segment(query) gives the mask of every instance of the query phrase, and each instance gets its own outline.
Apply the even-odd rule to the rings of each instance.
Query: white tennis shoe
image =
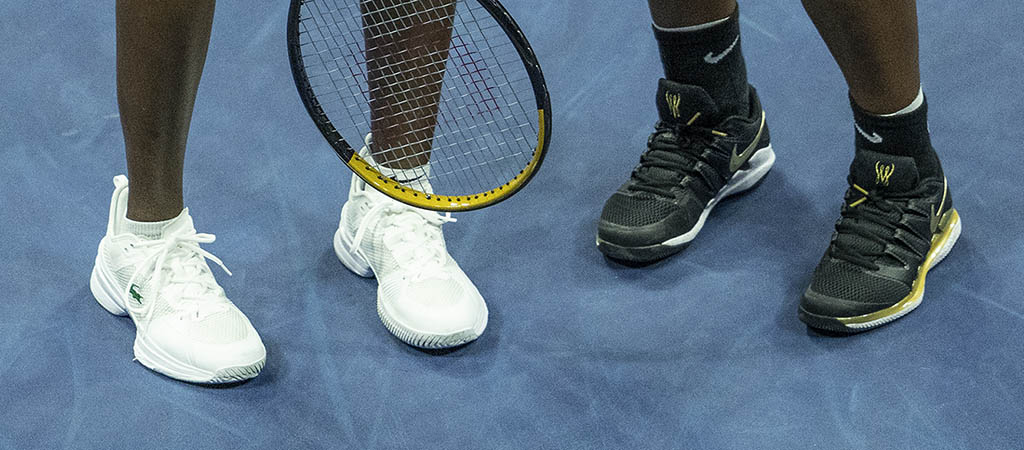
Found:
[[[137,328],[134,349],[135,358],[146,367],[175,379],[198,383],[224,383],[241,381],[255,377],[265,365],[266,350],[258,334],[244,314],[228,300],[205,260],[210,259],[230,274],[219,259],[198,245],[214,242],[214,235],[197,233],[187,209],[165,226],[161,239],[149,239],[124,231],[128,193],[128,179],[120,175],[114,178],[115,189],[112,197],[106,237],[101,240],[90,282],[91,291],[99,303],[112,314],[131,317]]]
[[[364,277],[376,276],[378,280],[377,309],[382,322],[391,333],[407,344],[426,349],[449,348],[473,341],[481,335],[487,324],[488,312],[485,302],[477,289],[447,251],[441,227],[444,223],[456,221],[449,216],[408,206],[390,198],[370,187],[357,176],[353,175],[348,199],[342,209],[340,223],[333,240],[335,252],[344,265],[353,272]],[[429,191],[428,181],[421,181]],[[360,153],[366,155],[366,147]]]

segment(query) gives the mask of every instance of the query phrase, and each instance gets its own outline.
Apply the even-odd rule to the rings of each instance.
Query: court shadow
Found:
[[[356,275],[349,271],[339,259],[332,248],[329,245],[321,254],[316,266],[316,276],[318,280],[329,281],[353,278],[363,278]]]
[[[259,379],[263,376],[262,372],[260,375],[252,379],[241,381],[226,383],[213,384],[191,383],[187,383],[189,384],[203,389],[214,390],[221,390],[232,389],[247,385],[253,382],[254,380]]]
[[[615,268],[616,267],[622,267],[636,269],[641,269],[651,267],[655,267],[669,259],[677,253],[669,255],[650,261],[632,261],[613,257],[605,255],[604,260],[607,266]],[[682,245],[678,252],[676,253],[683,252],[689,245],[689,243]]]
[[[820,329],[816,329],[809,326],[806,326],[807,335],[812,337],[833,338],[847,338],[855,336],[860,333],[845,333],[834,331]]]

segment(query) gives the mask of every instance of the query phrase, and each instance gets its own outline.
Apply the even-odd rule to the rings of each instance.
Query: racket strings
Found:
[[[405,100],[399,100],[394,104],[401,105],[404,103],[417,105],[421,105],[420,101],[428,96],[414,97],[411,98],[406,95],[414,89],[412,87],[404,90],[392,93],[395,97],[400,96]],[[373,26],[378,27],[387,24],[403,23],[406,17],[399,17],[390,21],[376,22]],[[444,62],[436,62],[431,65],[440,66],[440,69],[432,73],[427,73],[422,76],[426,76],[444,73]],[[393,32],[412,28],[413,24],[403,24],[400,28],[389,30]],[[488,27],[481,27],[482,31],[493,29],[501,29],[496,24]],[[403,5],[399,5],[387,8],[383,11],[392,11],[400,9]],[[435,18],[430,21],[423,23],[436,22],[440,22],[443,18],[438,14]],[[435,12],[439,11],[443,8],[439,6],[427,10]],[[364,98],[368,95],[373,95],[374,91],[364,91]],[[512,55],[519,56],[514,51],[504,53],[507,55]],[[517,58],[512,60],[505,60],[502,62],[518,62]],[[510,85],[510,81],[498,86],[499,87]],[[507,78],[507,73],[501,71],[501,74]],[[526,81],[526,77],[518,79],[518,81]],[[511,128],[505,128],[501,131],[507,131]],[[382,68],[387,69],[392,66],[385,66]],[[438,51],[433,54],[439,54],[443,51]],[[490,50],[490,47],[481,47]],[[409,47],[404,52],[409,52]],[[403,55],[395,55],[399,58]],[[418,143],[423,141],[412,141]],[[449,90],[456,90],[454,87]]]
[[[538,127],[532,94],[532,85],[518,53],[502,29],[480,5],[472,1],[460,1],[453,6],[449,0],[364,0],[360,2],[337,0],[309,0],[302,6],[299,39],[310,87],[328,119],[347,142],[360,142],[374,119],[375,141],[400,142],[404,152],[376,147],[374,159],[383,171],[401,159],[429,160],[429,177],[437,193],[444,195],[466,195],[489,191],[518,175],[531,160]],[[451,24],[451,38],[447,45],[438,45],[418,32],[428,26],[446,27]],[[389,53],[367,61],[367,56],[383,53]],[[424,167],[411,168],[426,176]],[[385,104],[385,108],[372,108],[373,104]]]

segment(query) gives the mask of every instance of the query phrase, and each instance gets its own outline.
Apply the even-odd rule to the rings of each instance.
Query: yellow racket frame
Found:
[[[545,110],[538,110],[538,143],[533,152],[530,162],[516,175],[504,184],[488,191],[455,196],[431,194],[403,185],[384,175],[354,151],[346,164],[355,174],[379,191],[406,204],[435,211],[454,212],[478,209],[491,205],[509,197],[523,187],[530,179],[542,161],[546,146]]]

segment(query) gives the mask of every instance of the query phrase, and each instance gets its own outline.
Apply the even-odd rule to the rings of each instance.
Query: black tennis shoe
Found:
[[[848,179],[850,185],[830,245],[817,267],[799,306],[799,318],[811,327],[842,333],[855,333],[878,327],[904,316],[920,304],[928,271],[945,258],[959,237],[961,230],[959,215],[953,206],[946,180],[938,167],[937,176],[922,177],[914,158],[858,149]]]
[[[763,111],[755,90],[750,87],[749,110],[747,116],[723,117],[713,99],[700,87],[680,84],[663,79],[659,83],[657,102],[660,119],[648,141],[647,148],[628,180],[605,203],[598,226],[597,249],[610,258],[637,263],[653,262],[680,251],[698,234],[711,210],[722,198],[750,189],[769,171],[775,160]]]

